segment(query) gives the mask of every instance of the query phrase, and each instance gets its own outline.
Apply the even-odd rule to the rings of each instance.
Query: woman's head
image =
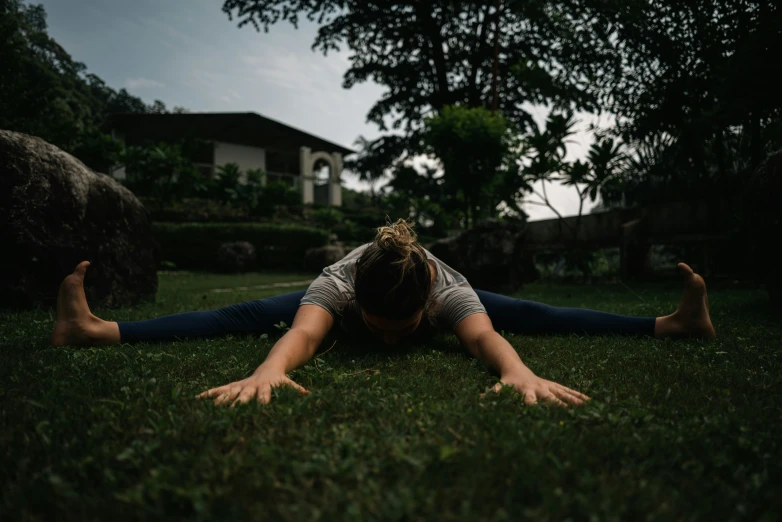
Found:
[[[420,320],[429,298],[432,287],[432,273],[423,247],[417,242],[415,233],[405,220],[400,219],[395,223],[379,228],[375,240],[366,249],[357,261],[355,279],[355,297],[369,328],[379,331],[375,333],[397,332],[401,336],[416,328]]]

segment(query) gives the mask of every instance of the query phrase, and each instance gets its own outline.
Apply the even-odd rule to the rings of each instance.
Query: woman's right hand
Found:
[[[295,388],[303,395],[310,394],[307,390],[287,377],[284,373],[274,370],[261,367],[251,376],[242,380],[208,390],[196,396],[196,398],[214,398],[215,404],[225,404],[230,402],[232,407],[239,403],[246,403],[252,400],[257,400],[264,405],[270,402],[273,387],[288,386]]]

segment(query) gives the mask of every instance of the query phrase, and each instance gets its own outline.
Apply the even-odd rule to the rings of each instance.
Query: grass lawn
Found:
[[[290,376],[313,393],[305,397],[281,389],[268,407],[254,404],[231,409],[192,399],[197,392],[248,376],[263,360],[275,340],[246,337],[91,348],[49,349],[47,340],[53,324],[51,312],[0,313],[0,520],[106,520],[159,518],[285,520],[779,520],[782,515],[782,323],[770,315],[763,292],[727,284],[709,290],[718,341],[660,341],[642,338],[508,337],[532,371],[594,397],[584,408],[525,407],[516,395],[506,392],[481,400],[478,395],[496,381],[480,363],[462,354],[454,338],[446,336],[429,345],[393,351],[381,346],[338,345]],[[306,274],[231,277],[163,274],[157,303],[130,309],[94,311],[108,320],[131,320],[190,310],[212,308],[302,288],[298,287],[210,292],[214,289],[308,279]],[[639,316],[673,312],[680,296],[679,284],[653,285],[531,286],[519,296],[562,306],[583,306]]]

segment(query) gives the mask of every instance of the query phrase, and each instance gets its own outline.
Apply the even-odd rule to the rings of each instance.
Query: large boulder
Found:
[[[255,249],[251,243],[244,241],[223,243],[219,248],[217,254],[217,263],[220,270],[233,273],[250,271],[256,267],[256,253]]]
[[[60,283],[83,259],[91,262],[85,281],[85,290],[90,306],[126,306],[155,298],[158,285],[156,269],[158,249],[152,235],[147,211],[132,193],[109,176],[92,171],[78,160],[42,139],[0,129],[0,244],[3,250],[0,256],[0,306],[20,308],[55,304]]]
[[[306,251],[304,261],[305,269],[314,272],[320,272],[323,268],[338,262],[347,255],[347,251],[345,247],[336,245],[329,245],[321,247],[311,248]]]
[[[782,274],[779,269],[778,252],[778,244],[782,234],[782,216],[777,206],[782,194],[782,149],[770,155],[749,178],[745,187],[744,198],[744,206],[746,210],[745,228],[744,232],[749,240],[752,252],[748,252],[754,266],[758,268],[762,279],[766,284],[772,305],[782,312]]]
[[[428,246],[429,251],[442,261],[465,276],[474,288],[495,292],[512,292],[520,290],[523,283],[535,280],[538,274],[534,264],[534,257],[524,251],[525,224],[521,223],[502,221],[486,221],[456,237],[440,240]]]

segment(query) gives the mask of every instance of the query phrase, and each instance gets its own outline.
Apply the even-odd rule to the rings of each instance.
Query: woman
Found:
[[[251,377],[205,391],[197,397],[214,398],[216,403],[270,402],[272,387],[291,385],[303,394],[310,393],[285,375],[313,358],[321,342],[336,322],[350,336],[371,336],[391,345],[403,339],[423,338],[438,328],[450,328],[468,352],[499,373],[501,382],[522,394],[528,405],[542,400],[564,406],[583,404],[589,397],[557,383],[540,378],[524,365],[516,351],[497,331],[517,333],[569,333],[647,335],[657,337],[716,337],[709,315],[705,282],[685,264],[678,265],[685,278],[685,292],[678,310],[669,316],[654,318],[629,317],[581,309],[558,308],[472,289],[466,279],[422,248],[408,223],[401,219],[394,224],[379,228],[375,241],[351,252],[345,259],[325,269],[307,290],[230,306],[219,310],[178,314],[145,321],[119,323],[103,321],[90,312],[83,289],[83,278],[89,262],[83,262],[63,281],[58,295],[57,320],[51,338],[52,346],[100,344],[263,332],[282,321],[292,324]]]

